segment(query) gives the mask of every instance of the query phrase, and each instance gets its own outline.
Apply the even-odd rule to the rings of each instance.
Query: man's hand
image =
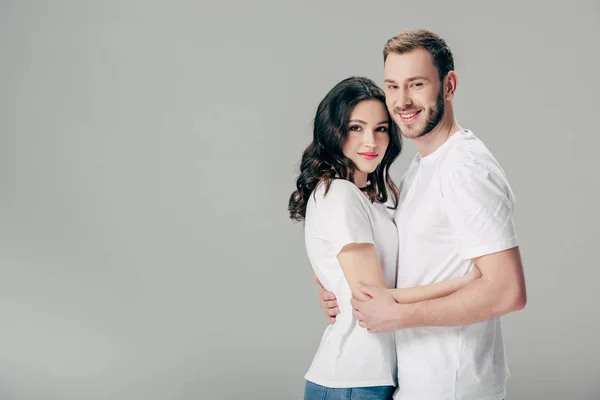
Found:
[[[406,327],[405,322],[403,317],[410,313],[411,308],[411,304],[398,304],[391,295],[384,289],[360,284],[358,288],[362,293],[372,298],[366,301],[361,301],[355,298],[350,299],[353,307],[353,314],[358,320],[360,326],[373,333],[389,332]]]
[[[334,294],[325,290],[321,283],[315,274],[313,277],[315,281],[319,286],[318,297],[322,308],[324,312],[329,319],[332,325],[335,321],[335,316],[340,313],[338,305],[337,300]]]

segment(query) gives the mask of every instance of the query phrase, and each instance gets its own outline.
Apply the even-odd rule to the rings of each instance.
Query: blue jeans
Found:
[[[306,381],[304,396],[304,400],[391,400],[396,387],[392,386],[355,387],[353,388],[330,388],[318,385],[312,382]]]

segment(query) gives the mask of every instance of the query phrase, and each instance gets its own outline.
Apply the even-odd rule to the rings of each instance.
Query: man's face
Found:
[[[402,54],[392,53],[388,55],[384,68],[386,103],[391,116],[398,126],[403,136],[412,139],[426,135],[438,125],[444,114],[444,103],[443,88],[433,58],[428,51],[421,49],[416,49],[410,52]]]

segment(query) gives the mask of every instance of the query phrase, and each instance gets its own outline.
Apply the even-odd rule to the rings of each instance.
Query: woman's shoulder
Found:
[[[370,201],[360,190],[357,186],[347,180],[339,179],[334,179],[329,184],[328,190],[326,182],[322,182],[314,189],[313,193],[310,197],[307,206],[307,214],[311,214],[316,210],[319,215],[355,213],[364,214],[369,214]]]
[[[349,181],[344,179],[333,179],[328,184],[325,182],[320,182],[315,189],[314,192],[316,198],[328,199],[328,201],[333,202],[360,201],[369,201],[367,199],[356,185]]]

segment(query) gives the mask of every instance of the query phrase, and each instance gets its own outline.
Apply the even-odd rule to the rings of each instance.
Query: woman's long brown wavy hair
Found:
[[[351,160],[344,156],[342,149],[348,134],[348,125],[353,108],[360,102],[366,100],[378,100],[385,106],[385,96],[383,91],[370,79],[363,77],[350,77],[340,82],[332,88],[319,104],[314,121],[313,134],[313,142],[303,151],[300,167],[300,172],[296,182],[296,190],[291,195],[288,206],[289,215],[292,220],[301,221],[305,218],[307,201],[317,185],[322,181],[325,185],[326,194],[333,179],[340,178],[353,182],[354,178],[355,165]],[[389,168],[400,153],[402,148],[402,143],[395,124],[388,115],[389,121],[389,144],[381,162],[373,173],[367,175],[369,184],[366,191],[371,201],[386,203],[391,195],[393,209],[397,208],[399,191],[389,175]]]

